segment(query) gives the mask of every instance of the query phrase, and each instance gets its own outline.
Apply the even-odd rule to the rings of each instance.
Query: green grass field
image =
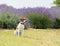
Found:
[[[25,30],[25,33],[23,37],[18,37],[14,36],[13,31],[15,30],[7,30],[3,29],[5,30],[1,29],[0,30],[0,46],[60,46],[60,29],[31,29]]]

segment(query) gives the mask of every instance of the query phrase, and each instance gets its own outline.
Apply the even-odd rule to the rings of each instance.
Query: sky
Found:
[[[42,7],[51,8],[49,7],[53,6],[53,1],[55,0],[0,0],[0,4],[5,4],[9,6],[12,6],[16,8],[25,8],[32,7],[30,8],[37,7]]]

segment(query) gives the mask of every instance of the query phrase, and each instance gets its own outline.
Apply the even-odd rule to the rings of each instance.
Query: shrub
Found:
[[[11,29],[15,28],[19,21],[19,17],[17,15],[9,14],[11,13],[7,13],[1,16],[0,17],[0,28],[6,28]]]
[[[56,28],[56,29],[60,28],[60,18],[56,18],[56,21],[54,23],[54,28]]]
[[[52,22],[51,18],[50,18],[46,15],[42,13],[31,13],[27,15],[27,17],[31,22],[31,27],[36,28],[43,28],[43,29],[47,28],[51,28],[53,23]]]

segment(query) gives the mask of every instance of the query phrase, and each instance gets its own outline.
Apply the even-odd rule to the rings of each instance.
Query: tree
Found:
[[[9,13],[5,13],[4,15],[0,16],[0,28],[4,28],[13,29],[15,28],[19,21],[19,16]]]
[[[60,7],[60,0],[55,0],[54,3],[55,5],[56,3],[56,6]]]
[[[30,24],[32,28],[40,29],[40,28],[44,29],[52,27],[52,22],[51,18],[46,15],[43,13],[31,13],[27,15],[27,18],[31,21]]]

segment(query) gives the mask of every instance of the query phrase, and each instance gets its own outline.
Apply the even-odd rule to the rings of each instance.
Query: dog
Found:
[[[24,34],[24,24],[26,20],[25,18],[21,18],[20,21],[20,22],[17,26],[15,31],[14,32],[15,35],[19,37],[19,36],[23,36]]]

